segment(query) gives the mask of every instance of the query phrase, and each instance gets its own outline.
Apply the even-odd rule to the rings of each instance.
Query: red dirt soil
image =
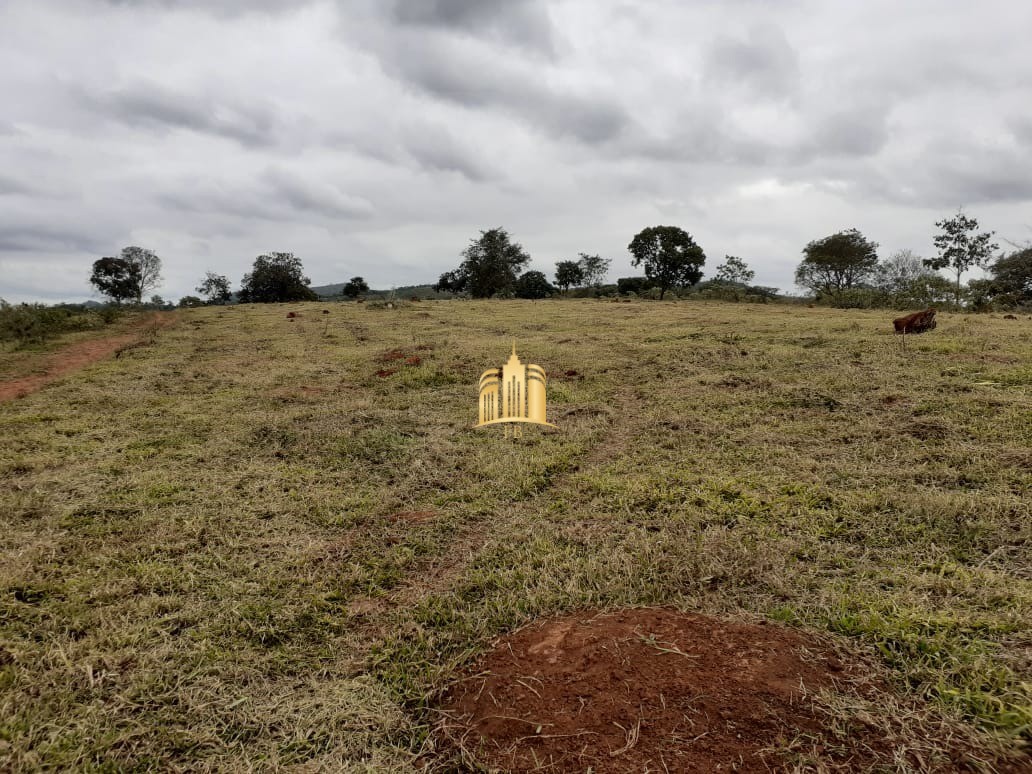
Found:
[[[443,750],[461,751],[492,771],[669,772],[765,772],[783,770],[793,763],[789,747],[832,770],[864,770],[876,761],[890,763],[895,745],[874,727],[852,720],[846,733],[815,708],[808,694],[824,688],[857,695],[856,684],[865,684],[863,696],[884,689],[865,677],[865,668],[819,639],[779,625],[745,624],[663,609],[634,609],[596,615],[587,613],[536,623],[499,640],[489,653],[444,694],[440,707],[446,718],[437,729]],[[951,761],[921,771],[965,771],[963,750],[950,750]]]
[[[35,373],[11,380],[0,382],[0,402],[21,398],[33,393],[69,373],[116,354],[125,349],[143,341],[143,333],[137,332],[80,341],[62,348],[48,355],[39,370]],[[172,315],[153,314],[139,323],[139,328],[169,326],[176,321]]]

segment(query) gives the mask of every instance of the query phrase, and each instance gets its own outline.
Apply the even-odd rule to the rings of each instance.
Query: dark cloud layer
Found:
[[[553,51],[553,34],[546,3],[542,0],[479,0],[472,2],[465,0],[396,0],[389,5],[393,19],[402,25],[440,28],[473,36],[487,36],[505,43],[514,44],[549,53]]]
[[[745,38],[735,38],[722,35],[713,42],[707,56],[705,71],[706,76],[718,85],[725,87],[741,86],[746,88],[753,98],[776,99],[788,97],[795,93],[799,87],[800,72],[797,53],[788,42],[782,30],[774,25],[758,25],[751,28]]]
[[[513,119],[559,138],[569,138],[588,143],[600,143],[613,139],[629,125],[630,117],[614,97],[599,90],[593,94],[551,87],[535,76],[532,66],[527,63],[498,56],[480,46],[461,46],[446,38],[426,37],[408,34],[405,45],[389,51],[380,51],[387,72],[429,97],[444,100],[466,108],[482,110],[499,109]]]
[[[100,234],[86,230],[74,230],[64,226],[50,223],[0,222],[0,252],[25,253],[47,253],[58,251],[94,252],[103,249],[104,241]]]
[[[233,97],[216,98],[208,95],[175,91],[153,82],[137,81],[126,86],[95,93],[81,91],[76,95],[82,104],[102,117],[133,127],[162,130],[182,129],[208,133],[237,141],[246,146],[270,145],[275,143],[275,125],[273,108],[256,103],[241,105],[233,104]]]

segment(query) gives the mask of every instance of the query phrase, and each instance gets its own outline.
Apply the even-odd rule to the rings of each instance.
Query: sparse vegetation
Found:
[[[948,738],[970,738],[972,757],[989,762],[1032,741],[1032,562],[1032,381],[1029,321],[940,313],[939,327],[901,354],[885,312],[711,303],[621,304],[588,299],[542,304],[514,301],[402,304],[393,309],[296,304],[300,318],[261,305],[183,309],[179,326],[156,333],[154,341],[0,408],[0,769],[306,769],[409,771],[418,757],[448,767],[427,744],[436,693],[496,636],[540,616],[583,608],[657,604],[723,616],[772,619],[833,634],[883,665],[902,701],[928,700],[925,706],[828,704],[825,710],[836,727],[899,718],[893,734],[902,761],[914,749],[931,761]],[[527,431],[520,442],[474,429],[476,375],[507,355],[514,334],[522,353],[549,371],[549,416],[560,432]]]
[[[0,344],[11,343],[20,346],[32,344],[40,344],[64,333],[97,329],[109,324],[119,317],[121,310],[114,306],[89,308],[82,305],[69,304],[51,305],[25,303],[12,305],[0,298]]]

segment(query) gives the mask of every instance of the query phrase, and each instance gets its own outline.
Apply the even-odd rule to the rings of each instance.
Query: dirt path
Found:
[[[48,355],[35,373],[7,381],[0,381],[0,402],[21,398],[33,393],[69,373],[111,356],[123,349],[143,341],[149,332],[172,325],[176,320],[174,314],[153,313],[137,322],[133,332],[82,341],[64,347]]]

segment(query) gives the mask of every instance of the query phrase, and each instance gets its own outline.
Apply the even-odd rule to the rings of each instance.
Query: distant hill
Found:
[[[398,299],[407,299],[414,296],[423,299],[438,299],[451,298],[453,294],[436,292],[431,285],[414,285],[384,290],[372,289],[365,294],[366,298],[387,297],[393,292]],[[320,286],[312,286],[312,290],[322,298],[338,297],[347,283],[334,283]]]

